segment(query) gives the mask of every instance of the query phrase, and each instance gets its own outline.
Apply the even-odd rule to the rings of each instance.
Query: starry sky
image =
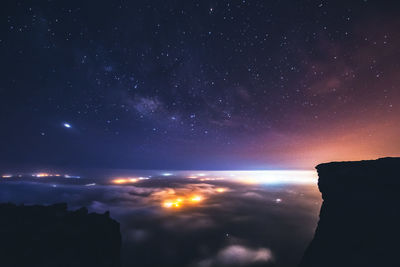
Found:
[[[2,4],[0,20],[0,163],[5,164],[34,164],[64,166],[145,169],[311,169],[317,163],[333,160],[353,160],[399,155],[400,73],[400,25],[398,1],[355,0],[351,1],[288,1],[235,0],[227,1],[44,1],[24,1],[4,0]]]

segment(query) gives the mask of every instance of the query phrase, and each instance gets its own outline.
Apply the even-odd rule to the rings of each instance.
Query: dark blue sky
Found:
[[[122,168],[220,169],[278,168],[310,168],[316,163],[328,160],[345,160],[395,155],[400,149],[395,141],[400,131],[397,121],[400,110],[399,70],[399,4],[395,1],[357,1],[5,1],[1,7],[0,36],[1,77],[0,82],[0,162],[5,163]]]

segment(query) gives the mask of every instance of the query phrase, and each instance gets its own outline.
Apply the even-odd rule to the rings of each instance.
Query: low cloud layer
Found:
[[[248,266],[255,263],[266,263],[272,261],[273,259],[272,253],[270,249],[266,248],[258,248],[254,249],[239,245],[232,245],[224,248],[219,251],[214,258],[205,259],[201,261],[196,264],[197,267],[227,266]]]
[[[90,211],[102,213],[109,210],[112,217],[120,222],[123,240],[122,259],[124,266],[178,266],[195,267],[240,266],[252,267],[261,266],[273,266],[286,267],[295,266],[312,237],[317,222],[320,204],[320,195],[315,185],[294,186],[284,185],[243,184],[229,181],[201,181],[190,179],[164,178],[145,180],[133,185],[106,185],[99,182],[94,186],[84,186],[92,182],[85,179],[62,181],[43,180],[27,181],[0,181],[0,202],[9,202],[29,204],[47,204],[67,202],[71,210],[85,205]],[[165,200],[186,197],[185,201],[193,195],[202,196],[202,201],[184,203],[178,208],[167,208],[163,206]]]

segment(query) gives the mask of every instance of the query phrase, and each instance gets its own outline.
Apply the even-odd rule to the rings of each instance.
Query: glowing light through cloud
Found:
[[[180,207],[184,200],[185,199],[179,198],[178,199],[172,200],[168,200],[163,203],[163,206],[166,208],[172,208],[172,207],[176,208]]]
[[[36,172],[38,173],[33,173],[15,174],[4,174],[0,176],[2,178],[21,178],[25,177],[44,178],[61,178],[59,177],[68,178],[82,178],[79,176],[71,175],[67,175],[69,174],[62,175],[58,173],[50,172]]]
[[[223,193],[227,191],[227,189],[225,188],[218,188],[217,187],[216,192],[221,193]]]
[[[183,187],[174,187],[174,183],[170,184],[166,190],[151,190],[148,204],[152,206],[155,205],[166,209],[179,210],[184,210],[188,208],[202,207],[215,201],[218,195],[227,193],[233,194],[236,189],[231,189],[228,183],[240,183],[252,187],[256,185],[307,184],[317,185],[317,173],[314,171],[308,171],[300,170],[296,171],[286,170],[273,170],[271,171],[185,171],[161,172],[145,172],[133,174],[135,176],[117,176],[107,179],[106,184],[119,185],[134,186],[140,188],[146,188],[146,184],[152,183],[153,181],[171,179],[190,179],[191,183]],[[55,178],[80,178],[80,176],[75,176],[51,171],[47,172],[46,171],[29,174],[35,178],[44,178],[48,179]],[[85,187],[97,186],[97,184],[93,182],[84,182]],[[0,177],[4,178],[10,178],[18,176],[5,173]],[[282,198],[276,198],[272,200],[276,203],[284,202]],[[146,191],[150,189],[142,189]],[[151,178],[151,181],[146,182]],[[100,186],[103,183],[99,182]]]
[[[214,178],[201,178],[200,181],[214,181],[221,180],[225,180],[225,178],[223,177],[218,177]]]
[[[234,173],[237,175],[231,178],[240,182],[247,182],[259,184],[315,184],[317,181],[317,173],[314,171],[285,171],[278,170],[274,171],[239,171]]]
[[[56,173],[51,173],[43,172],[39,172],[41,173],[36,173],[32,174],[32,177],[40,178],[49,177],[49,178],[52,177],[56,177],[73,178],[82,178],[79,176],[73,175],[69,175],[67,174],[63,175]]]
[[[268,170],[266,171],[210,171],[200,178],[199,175],[193,175],[187,176],[187,178],[198,179],[203,182],[208,181],[228,180],[248,184],[315,184],[317,181],[317,174],[315,171],[301,170]]]
[[[133,178],[127,177],[129,178],[116,178],[112,180],[112,183],[117,184],[124,184],[135,183],[139,181],[139,178]]]
[[[64,175],[65,178],[72,178],[77,179],[82,178],[80,176],[70,175]]]
[[[189,197],[181,196],[174,199],[169,199],[164,201],[162,205],[165,208],[178,208],[186,206],[192,206],[202,201],[203,201],[204,198],[202,196],[198,195],[193,195]]]
[[[48,173],[36,173],[38,174],[33,174],[32,176],[40,178],[45,177],[55,176]]]
[[[202,201],[202,197],[197,195],[193,196],[190,200],[193,202],[198,202]]]
[[[316,171],[300,170],[265,170],[261,171],[205,171],[201,172],[189,171],[174,171],[174,173],[162,173],[161,176],[173,176],[177,178],[184,178],[200,182],[194,188],[171,188],[167,191],[154,194],[154,200],[161,204],[161,207],[168,209],[178,209],[180,210],[191,207],[200,207],[207,204],[208,200],[212,202],[215,194],[221,194],[236,191],[223,186],[230,182],[246,184],[250,186],[257,185],[283,185],[287,184],[298,185],[316,185],[318,178]],[[284,200],[280,198],[276,198],[273,202],[280,203]],[[124,184],[127,180],[117,181]]]
[[[317,173],[314,171],[282,171],[278,170],[276,171],[176,171],[166,173],[158,171],[149,171],[137,173],[115,175],[104,180],[95,181],[89,178],[82,176],[81,182],[76,182],[88,187],[107,185],[122,186],[128,186],[141,192],[145,192],[148,197],[146,204],[151,207],[157,207],[179,212],[196,208],[200,208],[212,205],[224,198],[219,197],[225,194],[235,197],[237,190],[234,186],[253,188],[258,185],[266,185],[297,184],[302,185],[302,184],[315,186],[317,181]],[[42,171],[28,174],[28,177],[49,179],[56,178],[79,178],[79,176],[74,176],[54,171]],[[5,173],[0,177],[7,178],[18,177],[18,172],[9,173]],[[285,203],[283,199],[278,196],[272,199],[273,203]],[[151,186],[161,181],[165,184],[164,188]],[[184,187],[179,185],[179,179],[182,179]],[[171,183],[163,181],[169,181],[170,178]]]
[[[165,202],[164,202],[163,206],[167,208],[171,208],[174,204],[174,202],[167,201]]]

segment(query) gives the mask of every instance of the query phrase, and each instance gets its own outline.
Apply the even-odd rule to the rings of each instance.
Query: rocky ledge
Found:
[[[89,213],[85,207],[75,211],[68,211],[66,204],[57,204],[49,206],[17,206],[13,204],[0,204],[0,266],[7,267],[28,267],[55,267],[89,267],[93,266],[100,267],[115,267],[120,266],[120,255],[121,239],[119,223],[110,218],[108,212],[104,214]]]
[[[318,186],[322,194],[323,202],[320,213],[320,219],[313,239],[306,251],[298,267],[356,267],[383,266],[388,267],[400,266],[399,250],[400,246],[400,158],[382,158],[377,160],[350,162],[336,162],[321,164],[316,167],[319,177]]]

